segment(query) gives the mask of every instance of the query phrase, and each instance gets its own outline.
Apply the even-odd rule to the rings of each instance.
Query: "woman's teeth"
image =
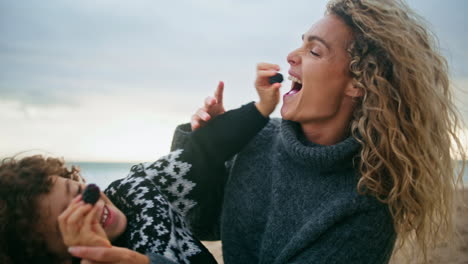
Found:
[[[297,78],[293,76],[289,76],[288,79],[292,81],[297,83],[302,84],[302,81]]]
[[[104,206],[102,216],[101,214],[101,218],[100,222],[102,226],[103,226],[108,218],[109,214],[109,210],[108,210],[107,206]]]

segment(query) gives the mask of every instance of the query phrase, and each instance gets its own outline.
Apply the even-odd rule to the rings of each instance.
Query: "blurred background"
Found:
[[[225,105],[228,110],[257,98],[253,86],[256,64],[263,61],[280,64],[283,73],[287,73],[286,55],[301,44],[301,35],[324,14],[326,1],[320,0],[265,1],[230,0],[166,1],[144,0],[127,1],[121,0],[22,0],[0,0],[0,157],[12,156],[25,151],[63,157],[74,164],[80,165],[85,175],[103,186],[113,179],[125,176],[131,163],[154,160],[169,151],[173,131],[177,124],[189,121],[191,116],[207,96],[212,94],[219,80],[225,81]],[[457,102],[466,122],[468,117],[468,36],[465,32],[468,22],[465,15],[468,10],[468,0],[408,0],[409,5],[425,17],[439,38],[442,51],[449,61]],[[286,93],[291,83],[285,82],[282,93]],[[273,116],[280,116],[278,109]]]

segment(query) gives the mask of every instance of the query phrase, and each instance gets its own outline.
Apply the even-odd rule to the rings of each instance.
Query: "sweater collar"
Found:
[[[316,144],[312,142],[307,142],[301,141],[301,137],[304,137],[300,126],[298,123],[286,120],[282,120],[281,124],[280,133],[281,142],[288,155],[297,162],[316,169],[334,169],[333,166],[340,166],[336,168],[352,166],[352,159],[357,153],[361,145],[351,136],[340,142],[334,145],[328,146]]]

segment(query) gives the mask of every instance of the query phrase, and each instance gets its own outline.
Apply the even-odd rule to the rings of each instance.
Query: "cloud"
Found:
[[[278,63],[287,68],[285,57],[288,52],[300,44],[300,35],[323,14],[326,1],[296,1],[286,4],[282,1],[232,1],[226,0],[182,1],[178,2],[141,0],[137,1],[112,0],[92,1],[53,0],[48,2],[32,1],[2,1],[0,21],[0,93],[23,101],[28,104],[34,103],[34,98],[38,98],[37,104],[71,102],[74,95],[124,90],[134,94],[149,89],[159,89],[181,93],[195,93],[193,89],[187,90],[187,86],[204,87],[199,92],[205,93],[211,89],[210,84],[219,79],[249,78],[246,72],[252,72],[258,61],[270,61]],[[429,2],[420,0],[413,0],[408,3],[417,9],[434,25],[453,68],[455,77],[468,76],[466,64],[468,60],[465,48],[468,42],[463,31],[467,24],[462,11],[467,2],[459,0]],[[241,83],[250,86],[250,81]]]
[[[225,100],[228,109],[256,99],[253,83],[255,76],[255,65],[262,61],[278,63],[285,73],[288,68],[286,55],[301,44],[300,36],[324,13],[326,1],[301,0],[286,2],[278,0],[235,1],[231,0],[167,1],[139,0],[135,1],[119,0],[58,0],[42,1],[30,0],[26,1],[0,1],[0,114],[0,122],[10,124],[0,131],[2,153],[12,153],[33,148],[40,148],[78,159],[147,159],[152,150],[131,150],[132,145],[155,145],[162,154],[166,151],[172,129],[178,123],[187,121],[206,96],[212,94],[219,80],[226,81]],[[463,0],[439,1],[409,0],[409,5],[415,7],[433,26],[441,41],[442,48],[452,67],[455,81],[468,79],[467,37],[463,30],[468,27],[464,12],[467,2]],[[120,137],[130,154],[126,157],[114,144]],[[462,106],[468,96],[461,94]],[[120,153],[118,157],[108,153]],[[274,115],[279,116],[278,109]]]
[[[176,3],[168,1],[82,0],[53,0],[49,1],[1,1],[0,6],[0,87],[1,98],[19,100],[26,104],[77,104],[77,97],[104,93],[127,92],[132,94],[155,90],[193,96],[210,93],[218,80],[224,80],[231,89],[240,90],[245,87],[251,87],[256,62],[265,61],[279,63],[285,71],[288,67],[285,59],[288,52],[300,45],[300,36],[311,24],[322,16],[327,1],[296,1],[286,4],[282,1],[234,1],[226,0],[180,1]],[[441,1],[408,0],[409,4],[424,16],[434,27],[441,40],[442,47],[451,64],[454,78],[468,77],[467,56],[468,35],[464,34],[464,29],[468,26],[463,11],[468,4],[462,0]],[[242,92],[235,95],[242,98]]]
[[[246,78],[245,71],[253,72],[256,63],[260,61],[271,61],[286,64],[285,56],[299,41],[300,34],[324,12],[309,4],[311,10],[286,7],[283,2],[275,1],[268,3],[268,11],[259,12],[267,3],[246,1],[237,3],[230,1],[183,1],[179,3],[147,1],[54,1],[45,2],[31,1],[2,1],[0,24],[0,94],[30,104],[73,102],[73,98],[82,94],[105,93],[113,91],[127,91],[131,93],[141,93],[147,90],[159,89],[176,93],[205,93],[212,90],[212,84],[221,79]],[[292,13],[293,9],[298,17],[296,24],[285,23],[285,12]],[[192,88],[203,87],[197,92]]]
[[[465,31],[468,26],[468,21],[466,18],[466,10],[468,10],[468,2],[464,0],[456,0],[442,1],[408,0],[409,5],[419,13],[428,21],[430,28],[438,37],[442,51],[450,63],[452,73],[455,78],[468,78],[468,69],[467,65],[468,61],[468,53],[465,48],[468,46],[468,35]]]
[[[453,97],[456,105],[465,123],[465,125],[468,131],[468,78],[463,78],[465,79],[455,79],[452,83],[453,93]]]

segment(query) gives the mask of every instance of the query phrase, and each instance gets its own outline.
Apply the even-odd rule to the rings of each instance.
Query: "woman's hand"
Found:
[[[80,246],[69,248],[69,252],[74,256],[82,259],[81,264],[145,264],[149,264],[150,262],[149,258],[145,255],[139,253],[126,248],[116,247],[85,247]]]
[[[97,213],[100,207],[84,203],[81,199],[81,195],[75,197],[65,211],[59,215],[58,220],[59,228],[61,232],[64,243],[67,247],[74,246],[97,246],[110,247],[111,245],[104,230],[97,219]]]
[[[259,63],[257,66],[257,77],[255,82],[255,86],[260,100],[255,104],[260,113],[264,116],[267,117],[273,112],[279,102],[280,98],[280,94],[279,89],[282,85],[279,83],[269,84],[269,78],[277,74],[280,69],[278,65],[274,64],[266,63]]]
[[[223,104],[223,98],[224,82],[220,81],[214,95],[214,97],[210,96],[205,99],[204,106],[198,109],[196,113],[192,116],[191,120],[191,124],[192,132],[199,128],[205,125],[210,119],[215,117],[224,113],[225,111]]]

